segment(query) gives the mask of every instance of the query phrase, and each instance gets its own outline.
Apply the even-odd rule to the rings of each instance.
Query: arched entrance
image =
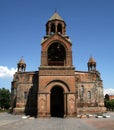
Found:
[[[51,115],[53,117],[63,117],[64,115],[64,100],[63,89],[59,86],[54,86],[51,90],[50,106],[51,111],[50,109]]]

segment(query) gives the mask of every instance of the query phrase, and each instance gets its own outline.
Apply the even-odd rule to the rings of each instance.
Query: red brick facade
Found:
[[[76,116],[80,114],[101,113],[105,112],[103,96],[103,88],[102,81],[100,77],[100,73],[96,69],[96,63],[92,56],[88,62],[88,72],[74,70],[75,69],[72,63],[72,44],[70,38],[66,34],[66,25],[64,21],[56,11],[48,21],[46,25],[46,35],[43,39],[41,45],[42,46],[41,53],[41,64],[38,71],[32,72],[26,72],[26,65],[23,59],[20,60],[18,64],[18,70],[15,74],[12,83],[12,112],[17,114],[22,113],[26,113],[24,114],[33,116],[42,117],[51,117],[49,116],[57,117],[61,117]]]
[[[114,100],[114,95],[109,95],[109,100]]]

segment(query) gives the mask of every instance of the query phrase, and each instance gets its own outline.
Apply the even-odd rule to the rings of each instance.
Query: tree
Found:
[[[105,100],[109,101],[109,95],[107,93],[105,96]]]
[[[10,106],[10,97],[11,95],[9,90],[4,88],[0,88],[0,107],[6,109],[8,109]]]
[[[110,111],[111,109],[113,112],[114,108],[114,99],[110,100],[105,100],[107,99],[104,100],[105,106],[107,109],[108,110]]]
[[[114,100],[113,98],[110,102],[110,105],[113,112],[114,109]]]

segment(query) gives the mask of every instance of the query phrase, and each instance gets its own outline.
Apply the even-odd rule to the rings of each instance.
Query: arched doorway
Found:
[[[51,112],[51,116],[54,117],[63,117],[64,115],[64,100],[63,89],[59,86],[54,86],[51,91],[50,106],[51,111],[49,112]]]

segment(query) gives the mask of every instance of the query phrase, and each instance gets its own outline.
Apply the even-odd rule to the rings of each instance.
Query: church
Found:
[[[89,59],[87,63],[88,71],[83,71],[75,70],[72,59],[72,43],[68,35],[66,35],[66,24],[62,17],[57,13],[59,12],[55,12],[46,23],[46,33],[41,42],[41,62],[38,70],[34,71],[26,71],[26,63],[22,57],[17,64],[17,71],[14,75],[13,80],[11,84],[11,110],[13,114],[23,114],[38,117],[76,117],[82,114],[94,114],[101,113],[105,112],[104,102],[103,87],[103,82],[100,76],[100,72],[96,70],[96,62],[93,57],[87,58]]]

